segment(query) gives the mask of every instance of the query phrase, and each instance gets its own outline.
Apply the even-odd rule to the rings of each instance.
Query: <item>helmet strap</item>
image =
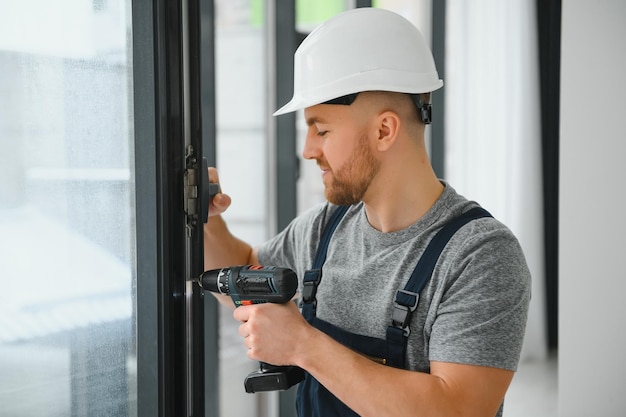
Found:
[[[320,104],[324,104],[345,105],[351,105],[356,99],[359,93],[359,92],[355,93],[354,93],[343,96],[333,99],[327,101]]]
[[[421,94],[409,94],[417,108],[421,121],[425,124],[430,124],[432,121],[432,107],[430,103],[424,103],[421,98]]]
[[[430,124],[432,121],[432,107],[430,103],[424,103],[421,98],[421,94],[409,94],[417,108],[421,121],[425,124]],[[320,104],[348,105],[351,105],[356,99],[359,93],[357,92],[326,101]]]

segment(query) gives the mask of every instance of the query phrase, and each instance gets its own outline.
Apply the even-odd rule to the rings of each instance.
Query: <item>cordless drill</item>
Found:
[[[196,280],[204,290],[230,296],[236,307],[264,303],[276,303],[283,304],[291,301],[298,289],[298,280],[295,272],[290,269],[270,266],[247,265],[243,266],[236,266],[206,271]],[[261,362],[259,370],[251,373],[246,377],[244,384],[247,393],[266,391],[285,390],[298,383],[304,379],[304,372],[301,368],[294,366],[276,366]]]

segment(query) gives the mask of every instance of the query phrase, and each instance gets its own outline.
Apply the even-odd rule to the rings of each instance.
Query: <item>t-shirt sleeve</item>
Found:
[[[259,262],[263,265],[270,265],[290,268],[295,271],[300,278],[304,275],[304,271],[311,265],[315,252],[321,228],[324,223],[326,214],[329,208],[329,203],[324,203],[311,208],[290,222],[287,227],[271,239],[258,247],[258,256]]]
[[[440,265],[447,269],[445,283],[440,290],[440,299],[430,336],[429,360],[488,366],[516,371],[524,338],[531,288],[531,279],[522,250],[517,240],[508,229],[501,227],[492,227],[495,221],[470,226],[476,230],[460,238],[463,242],[452,245],[454,253],[449,253],[450,263]]]

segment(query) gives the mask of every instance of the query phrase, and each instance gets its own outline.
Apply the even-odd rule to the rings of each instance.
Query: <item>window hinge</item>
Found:
[[[198,223],[199,210],[198,173],[198,160],[193,146],[189,145],[186,149],[186,168],[184,174],[184,209],[186,217],[186,225],[188,237],[192,235],[194,229]]]

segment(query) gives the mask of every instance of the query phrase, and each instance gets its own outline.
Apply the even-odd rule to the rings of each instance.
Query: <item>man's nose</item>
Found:
[[[317,135],[314,129],[309,128],[305,140],[304,147],[302,153],[303,158],[308,159],[317,159],[321,154],[320,139]]]

